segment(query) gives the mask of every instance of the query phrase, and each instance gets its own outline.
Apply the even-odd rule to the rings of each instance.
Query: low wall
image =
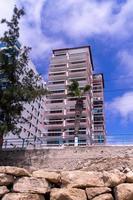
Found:
[[[41,166],[41,168],[45,168],[49,170],[72,170],[77,169],[102,171],[103,170],[110,170],[115,168],[120,169],[126,167],[133,169],[133,146],[95,146],[91,147],[71,147],[47,149],[24,150],[8,150],[0,151],[0,165],[6,165],[22,167],[39,169]]]
[[[5,167],[0,167],[0,199],[3,200],[23,200],[21,199],[28,200],[133,200],[133,171],[127,170],[123,172],[115,169],[111,171],[101,171],[103,172],[77,170],[71,171],[63,171],[61,170],[57,172],[50,172],[43,169],[33,171],[30,173],[23,168],[12,167],[8,166],[7,167],[3,166]]]

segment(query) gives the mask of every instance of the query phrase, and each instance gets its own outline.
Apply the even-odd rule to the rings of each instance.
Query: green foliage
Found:
[[[72,82],[68,87],[68,91],[69,91],[68,95],[71,96],[75,97],[80,98],[86,93],[90,91],[91,88],[90,85],[84,85],[86,86],[82,89],[84,90],[80,89],[78,81],[74,80],[72,80]]]
[[[0,136],[6,135],[10,130],[15,134],[19,134],[20,130],[17,128],[16,124],[21,121],[21,115],[23,108],[24,103],[29,103],[35,99],[47,94],[47,90],[43,88],[43,86],[39,84],[40,77],[36,75],[33,70],[27,67],[29,59],[28,54],[31,49],[25,46],[21,47],[18,42],[19,36],[19,22],[20,18],[24,15],[24,9],[19,9],[15,6],[13,15],[11,21],[7,21],[6,19],[2,19],[1,23],[5,23],[7,25],[8,29],[0,39],[0,43],[4,44],[4,48],[0,48]]]
[[[78,98],[76,99],[75,110],[75,136],[77,136],[79,132],[80,126],[80,122],[82,114],[83,108],[83,100],[82,98],[85,93],[89,92],[91,88],[90,85],[85,85],[85,86],[82,90],[80,89],[78,81],[74,80],[72,80],[72,82],[68,87],[68,91],[69,91],[68,95],[74,97]]]

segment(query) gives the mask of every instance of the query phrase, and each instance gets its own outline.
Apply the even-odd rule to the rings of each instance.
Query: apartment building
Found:
[[[93,134],[94,127],[93,122],[94,124],[95,114],[93,117],[93,110],[95,102],[93,102],[93,85],[94,81],[93,70],[94,70],[90,46],[85,46],[77,48],[70,48],[53,50],[49,69],[48,88],[51,93],[47,100],[47,108],[45,126],[47,130],[46,136],[47,144],[50,145],[56,145],[54,144],[60,145],[64,144],[74,145],[74,137],[75,115],[75,108],[76,98],[68,96],[68,85],[71,84],[71,80],[77,80],[81,89],[88,83],[91,87],[91,91],[83,97],[84,106],[80,125],[79,138],[79,145],[91,144],[95,143],[96,139],[94,136],[95,132]],[[98,132],[95,133],[98,134]]]
[[[42,136],[42,132],[44,132],[44,120],[45,116],[44,114],[46,107],[46,97],[41,97],[43,98],[38,98],[29,104],[24,104],[24,110],[23,110],[21,118],[24,122],[25,123],[20,123],[16,125],[20,128],[21,128],[21,131],[19,135],[14,135],[14,134],[10,132],[5,138],[4,136],[4,141],[3,148],[15,148],[19,147],[28,148],[33,148],[36,146],[41,146],[41,145],[43,142],[40,137]],[[8,82],[6,80],[4,75],[0,70],[0,79],[1,79],[0,83],[0,87],[5,88],[8,86]],[[38,74],[34,65],[31,61],[29,61],[29,65],[26,67],[33,70],[35,74]],[[46,82],[42,79],[39,80],[38,84],[45,88],[46,86]],[[20,45],[18,42],[15,47],[19,49]],[[0,48],[6,48],[4,45],[0,44]]]
[[[43,143],[42,132],[44,132],[45,129],[44,124],[45,117],[46,103],[46,97],[44,96],[45,97],[38,98],[33,101],[30,103],[24,104],[24,109],[21,117],[24,122],[25,123],[20,123],[16,125],[21,128],[21,131],[19,135],[13,135],[13,133],[9,133],[4,139],[3,149],[4,148],[22,148],[31,149],[35,147],[37,148],[41,147],[42,143]],[[44,79],[40,80],[40,84],[45,88],[46,86],[46,84],[44,80],[42,80]],[[34,66],[32,62],[30,62],[29,67],[33,68]],[[34,67],[34,71],[36,72],[37,75],[37,73]]]
[[[104,144],[106,141],[105,121],[104,110],[104,81],[103,74],[94,74],[93,77],[93,118],[92,133],[93,133],[92,137],[93,139],[93,143],[98,144]]]

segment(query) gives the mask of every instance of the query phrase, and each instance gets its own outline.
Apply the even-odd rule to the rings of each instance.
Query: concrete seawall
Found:
[[[30,168],[34,168],[38,169],[41,168],[45,168],[49,170],[71,170],[78,169],[102,171],[103,170],[110,170],[116,168],[120,169],[123,168],[127,167],[131,169],[133,169],[133,146],[90,146],[88,147],[73,147],[57,148],[45,149],[23,150],[6,150],[0,151],[0,165],[6,165]]]

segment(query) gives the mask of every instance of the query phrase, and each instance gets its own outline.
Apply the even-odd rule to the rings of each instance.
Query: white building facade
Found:
[[[45,129],[44,124],[45,117],[46,103],[46,97],[44,96],[40,98],[37,98],[33,101],[30,103],[24,104],[24,110],[22,111],[22,115],[21,117],[23,122],[25,123],[20,123],[16,125],[20,128],[21,128],[21,131],[18,136],[11,133],[9,133],[4,139],[3,149],[4,148],[25,148],[27,149],[36,148],[41,146],[43,142],[42,133],[43,133]],[[27,66],[28,68],[33,70],[36,75],[38,74],[35,68],[35,67],[31,61],[29,61],[29,65]],[[46,82],[41,78],[39,82],[39,86],[40,85],[44,88],[46,88]]]

